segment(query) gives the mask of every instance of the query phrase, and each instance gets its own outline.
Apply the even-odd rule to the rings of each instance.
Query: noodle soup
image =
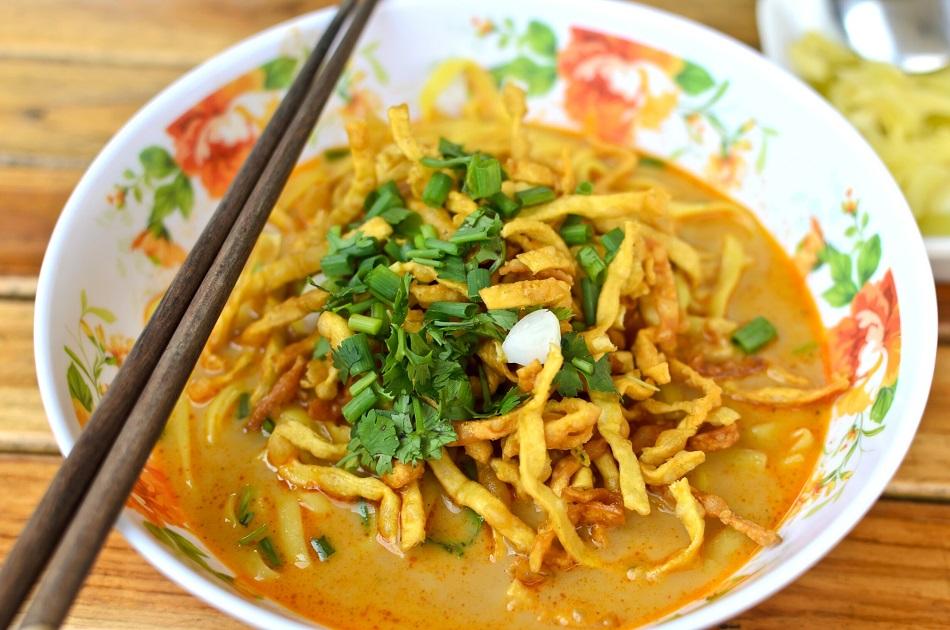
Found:
[[[171,477],[188,527],[237,575],[236,584],[330,627],[624,627],[645,623],[711,592],[762,546],[778,542],[775,530],[794,502],[819,455],[833,398],[845,385],[828,374],[818,312],[794,264],[750,213],[668,165],[628,149],[524,122],[524,94],[509,85],[499,92],[480,68],[466,68],[471,97],[460,118],[429,111],[415,124],[404,106],[391,108],[387,120],[353,120],[347,126],[350,144],[298,166],[226,308],[156,453]]]

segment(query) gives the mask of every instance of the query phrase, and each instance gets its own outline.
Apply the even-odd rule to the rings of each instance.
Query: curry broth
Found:
[[[265,440],[259,433],[242,431],[239,422],[222,430],[213,448],[205,440],[204,409],[195,406],[188,429],[190,445],[187,463],[167,431],[156,452],[167,466],[189,529],[236,575],[240,589],[272,599],[316,622],[335,628],[427,627],[434,629],[472,626],[516,628],[633,626],[654,619],[712,591],[755,553],[757,546],[743,535],[708,517],[702,554],[689,568],[668,574],[656,583],[630,582],[625,575],[628,567],[661,560],[689,543],[681,522],[656,499],[650,516],[629,515],[626,524],[608,531],[609,545],[597,553],[616,562],[607,570],[578,567],[556,573],[538,587],[538,606],[533,610],[508,610],[510,554],[493,547],[490,531],[439,494],[436,481],[427,472],[421,487],[431,511],[428,542],[403,554],[383,544],[376,531],[372,504],[340,502],[313,490],[300,501],[302,520],[287,531],[276,528],[278,504],[295,504],[299,499],[279,480],[263,455]],[[739,443],[725,450],[709,453],[706,461],[687,476],[694,488],[722,496],[738,514],[770,528],[778,525],[795,500],[818,458],[829,415],[827,403],[784,410],[728,401],[741,414]],[[715,255],[725,233],[739,236],[751,260],[730,303],[727,317],[740,322],[764,314],[781,333],[762,354],[813,385],[823,382],[825,371],[823,330],[813,301],[787,255],[748,211],[740,210],[680,222],[680,237]],[[264,565],[254,547],[237,543],[249,531],[227,516],[245,485],[254,488],[254,523],[269,523],[282,566],[275,572]],[[717,198],[708,188],[669,167],[646,161],[630,184],[635,187],[644,176],[668,188],[676,200],[699,201]],[[306,539],[325,537],[336,550],[326,563],[319,561],[311,549],[306,557],[287,557],[285,539],[301,526]],[[530,501],[512,508],[531,526],[542,516]],[[813,438],[810,444],[789,454],[804,428]]]

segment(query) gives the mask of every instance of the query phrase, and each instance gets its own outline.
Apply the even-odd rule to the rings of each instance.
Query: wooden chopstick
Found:
[[[0,571],[0,627],[8,627],[21,603],[51,557],[62,535],[160,357],[255,185],[294,116],[344,21],[354,6],[352,0],[347,0],[334,17],[263,132],[166,292],[154,315],[138,338],[122,367],[99,404],[20,535]]]
[[[8,555],[0,573],[0,627],[8,627],[22,601],[52,555],[58,542],[149,377],[245,203],[302,101],[308,86],[313,80],[342,24],[354,6],[353,0],[347,0],[334,17],[283,99],[163,297],[154,315],[137,339],[122,368],[117,374]]]
[[[217,252],[211,251],[214,261],[198,286],[179,321],[169,327],[169,341],[152,369],[146,371],[147,382],[137,397],[132,390],[119,390],[114,382],[109,391],[117,391],[115,409],[132,409],[113,446],[98,441],[94,446],[107,454],[71,523],[67,526],[25,619],[25,626],[55,626],[62,622],[97,553],[188,378],[242,268],[322,110],[377,1],[363,0],[357,7],[351,23],[324,69],[316,76],[321,47],[325,53],[333,40],[333,24],[338,28],[353,5],[350,1],[341,9],[289,93],[301,98],[289,104],[283,121],[293,117],[285,129],[269,134],[271,125],[261,138],[271,135],[275,146],[268,157],[264,149],[256,173],[245,167],[240,174],[259,175],[251,181],[251,189],[231,226],[220,233],[224,242]],[[35,542],[37,548],[54,550],[62,529],[46,528],[50,536]],[[12,578],[26,581],[9,604],[14,611],[33,582],[16,573]],[[33,554],[33,548],[22,545],[25,555]],[[177,294],[165,300],[185,301]],[[108,431],[100,430],[100,438],[108,437]],[[67,492],[71,486],[60,484],[59,488]],[[87,480],[93,474],[83,469]],[[57,509],[63,506],[50,499]],[[307,69],[313,73],[307,82]],[[280,122],[276,115],[272,124]]]

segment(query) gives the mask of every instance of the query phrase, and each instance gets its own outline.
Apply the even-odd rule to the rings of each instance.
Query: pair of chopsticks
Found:
[[[345,0],[332,20],[268,124],[101,401],[0,569],[0,628],[8,627],[36,583],[36,593],[24,616],[21,628],[43,628],[60,626],[69,609],[177,401],[264,225],[338,80],[378,0]],[[336,48],[324,62],[335,42]]]

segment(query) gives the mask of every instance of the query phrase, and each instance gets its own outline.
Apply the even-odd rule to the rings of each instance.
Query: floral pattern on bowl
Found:
[[[753,209],[794,257],[818,300],[830,337],[832,368],[849,380],[850,389],[838,399],[822,458],[782,530],[787,543],[761,553],[705,600],[696,601],[667,620],[673,627],[711,624],[763,598],[804,570],[845,533],[882,489],[910,441],[914,428],[888,422],[895,410],[917,423],[933,363],[935,305],[918,303],[914,329],[901,321],[899,303],[927,286],[926,258],[896,254],[915,233],[879,217],[881,203],[902,204],[883,168],[842,121],[799,87],[780,83],[822,123],[865,154],[855,166],[811,171],[807,182],[785,176],[806,144],[778,107],[749,108],[761,86],[731,69],[738,60],[757,75],[769,71],[740,47],[701,28],[650,10],[597,2],[588,20],[577,19],[568,11],[540,11],[541,2],[527,2],[517,10],[503,2],[485,2],[475,17],[445,10],[444,46],[417,53],[414,63],[397,64],[392,53],[410,37],[390,26],[416,6],[408,1],[387,6],[348,67],[303,159],[341,142],[340,114],[382,109],[383,103],[416,99],[422,72],[446,57],[466,54],[490,68],[497,81],[515,80],[527,88],[533,118],[586,131],[608,141],[635,145],[692,173]],[[307,51],[303,45],[328,17],[319,13],[282,25],[222,55],[168,91],[107,148],[72,199],[56,231],[61,236],[81,210],[95,216],[100,248],[92,268],[115,283],[90,282],[76,262],[89,259],[91,250],[73,253],[68,273],[52,267],[68,258],[56,237],[43,269],[37,313],[37,357],[43,397],[62,448],[68,449],[200,229],[263,128]],[[249,600],[230,585],[231,575],[188,533],[160,463],[153,455],[135,488],[120,528],[151,561],[198,595],[256,625],[294,624],[278,606]],[[634,25],[640,39],[612,34],[612,17]],[[897,388],[899,374],[918,368],[916,387]],[[218,83],[217,87],[195,103],[193,88]],[[155,545],[156,541],[200,572],[187,569]],[[794,205],[794,213],[769,211],[781,201]],[[917,364],[901,364],[902,342]],[[841,499],[858,505],[857,511],[833,507]],[[874,166],[876,181],[860,177],[868,164]],[[710,46],[724,52],[708,61]],[[771,577],[779,566],[787,567],[779,578]],[[124,282],[129,291],[109,289]],[[893,460],[881,467],[884,452]]]

